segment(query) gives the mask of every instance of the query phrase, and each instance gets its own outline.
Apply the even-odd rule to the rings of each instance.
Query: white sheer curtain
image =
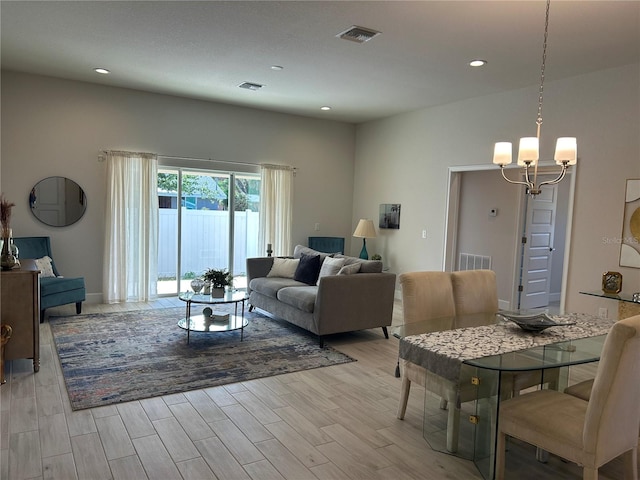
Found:
[[[130,301],[147,301],[157,297],[158,206],[157,185],[157,158],[155,154],[107,151],[107,193],[105,219],[105,243],[103,265],[103,294],[105,303],[114,303]]]
[[[286,166],[261,164],[260,224],[260,234],[259,245],[260,251],[266,254],[267,244],[272,244],[273,254],[284,256],[292,254],[291,226],[292,218],[293,178],[294,168]]]

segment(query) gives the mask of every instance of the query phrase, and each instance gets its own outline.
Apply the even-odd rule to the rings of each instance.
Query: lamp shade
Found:
[[[562,137],[557,139],[556,148],[554,159],[558,165],[562,165],[563,162],[565,162],[569,165],[575,165],[577,162],[577,141],[575,137]]]
[[[494,148],[493,163],[499,165],[507,165],[512,163],[512,146],[511,142],[496,142]]]
[[[535,165],[538,161],[539,155],[539,143],[537,137],[524,137],[520,139],[519,147],[518,160],[518,165],[523,166],[527,163],[530,163]]]
[[[372,220],[368,219],[360,219],[358,224],[353,234],[353,237],[364,238],[376,238],[376,233],[375,228]]]

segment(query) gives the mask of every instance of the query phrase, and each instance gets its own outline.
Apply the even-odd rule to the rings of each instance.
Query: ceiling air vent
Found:
[[[256,91],[261,89],[261,88],[265,86],[260,84],[249,82],[244,82],[237,86],[240,88]]]
[[[363,43],[368,41],[381,33],[375,30],[357,26],[353,26],[343,32],[339,33],[336,37],[358,43]]]

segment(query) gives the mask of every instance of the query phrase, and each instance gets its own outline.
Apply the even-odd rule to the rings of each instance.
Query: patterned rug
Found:
[[[187,345],[187,332],[177,326],[178,320],[184,316],[184,307],[116,313],[50,317],[50,323],[72,408],[76,410],[182,392],[304,370],[351,362],[353,359],[329,347],[321,349],[317,337],[286,322],[268,318],[256,312],[246,313],[249,323],[244,332],[244,339],[240,342],[240,331],[217,333],[190,332],[190,343]],[[224,309],[216,307],[216,314]]]

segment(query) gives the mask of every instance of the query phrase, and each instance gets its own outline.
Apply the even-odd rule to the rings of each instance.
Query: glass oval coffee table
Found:
[[[189,343],[191,331],[216,333],[227,332],[237,330],[241,330],[241,342],[243,339],[243,330],[248,325],[248,321],[245,317],[245,304],[248,299],[248,295],[246,291],[229,291],[224,293],[224,297],[213,297],[208,294],[197,294],[194,292],[179,293],[179,300],[186,302],[186,311],[185,318],[180,319],[178,323],[179,327],[187,330],[187,343]],[[214,311],[215,305],[234,304],[234,313],[216,314]],[[196,315],[192,316],[192,304],[212,305],[209,307],[204,307],[202,315]]]

